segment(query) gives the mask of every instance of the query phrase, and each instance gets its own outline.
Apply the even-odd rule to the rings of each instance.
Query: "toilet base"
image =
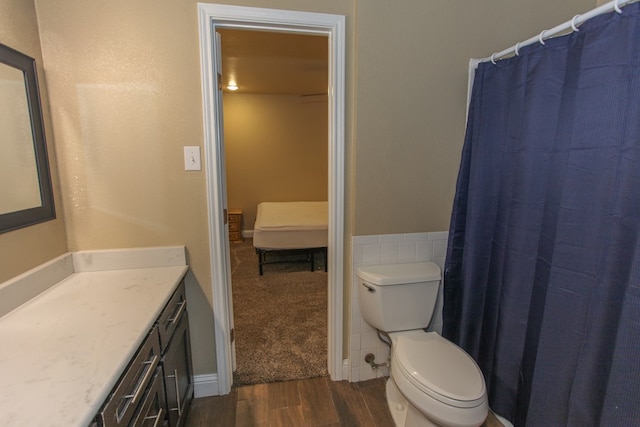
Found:
[[[392,378],[388,377],[386,384],[386,396],[388,405],[394,422],[396,427],[438,427],[416,410],[401,394]]]
[[[386,383],[386,400],[394,422],[396,427],[442,427],[444,424],[438,424],[427,417],[414,406],[402,395],[393,379],[389,377]],[[494,413],[503,427],[513,427],[513,425]],[[459,426],[463,425],[468,426],[471,424],[465,423],[462,424],[454,423],[452,424],[445,424],[451,426]],[[472,425],[480,425],[475,423]]]
[[[406,401],[400,394],[392,379],[389,377],[386,382],[386,397],[387,403],[391,413],[394,423],[396,427],[404,427],[406,418]]]

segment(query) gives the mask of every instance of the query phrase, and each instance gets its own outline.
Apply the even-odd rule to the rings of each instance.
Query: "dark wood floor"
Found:
[[[356,383],[344,381],[334,382],[325,377],[247,386],[234,387],[229,395],[194,399],[185,427],[226,426],[232,427],[257,426],[271,427],[297,426],[368,426],[393,427],[393,422],[385,401],[384,380],[379,379]]]
[[[361,426],[390,427],[394,426],[385,398],[385,382],[382,378],[356,383],[344,381],[335,382],[325,377],[238,387],[233,389],[229,395],[200,398],[193,401],[185,427],[207,427],[211,426],[238,427],[252,426],[269,427],[324,426],[328,427],[343,426],[354,427]],[[491,414],[484,427],[502,426]]]

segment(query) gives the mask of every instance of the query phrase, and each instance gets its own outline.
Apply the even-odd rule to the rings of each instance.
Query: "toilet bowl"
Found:
[[[396,404],[390,408],[396,424],[400,426],[453,426],[460,427],[481,425],[487,416],[488,410],[484,379],[479,368],[473,359],[457,346],[435,333],[418,330],[390,334],[393,345],[391,361],[391,375],[387,385],[387,395],[397,393],[394,399]],[[404,421],[396,419],[404,415]],[[398,403],[406,407],[404,411]]]
[[[361,267],[356,271],[359,282],[359,302],[362,315],[365,321],[378,330],[389,334],[392,344],[390,377],[387,382],[386,391],[389,407],[397,427],[421,427],[432,426],[469,427],[480,426],[487,417],[488,407],[485,384],[481,370],[475,362],[464,350],[434,332],[425,332],[434,310],[441,278],[440,268],[433,262],[383,265]]]

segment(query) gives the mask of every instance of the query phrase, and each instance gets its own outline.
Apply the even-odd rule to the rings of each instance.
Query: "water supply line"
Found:
[[[375,363],[375,354],[371,353],[366,354],[364,360],[370,365],[373,370],[376,370],[381,367],[385,367],[390,368],[391,350],[391,341],[390,337],[387,333],[383,331],[377,330],[378,338],[390,347],[389,355],[386,361],[382,363]]]

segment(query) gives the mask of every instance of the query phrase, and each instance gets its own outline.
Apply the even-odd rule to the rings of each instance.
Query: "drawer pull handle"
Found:
[[[164,413],[163,408],[159,408],[158,413],[156,416],[151,416],[145,417],[145,420],[151,420],[155,419],[155,421],[153,425],[153,427],[157,427],[161,425],[161,424],[164,420]]]
[[[172,378],[174,379],[176,398],[177,404],[177,408],[171,408],[170,410],[174,411],[177,410],[179,418],[182,414],[182,409],[180,399],[180,394],[178,376],[178,370],[174,368],[174,374],[172,375],[167,376],[167,378]]]
[[[179,305],[178,309],[177,309],[175,314],[174,317],[168,319],[167,322],[170,323],[175,323],[181,316],[186,306],[186,300],[183,300]]]
[[[144,362],[143,365],[149,365],[142,379],[138,384],[136,389],[132,394],[126,395],[122,398],[127,399],[132,399],[131,404],[135,404],[138,400],[145,389],[151,377],[155,373],[155,369],[158,363],[159,358],[158,355],[154,355],[152,359]]]

